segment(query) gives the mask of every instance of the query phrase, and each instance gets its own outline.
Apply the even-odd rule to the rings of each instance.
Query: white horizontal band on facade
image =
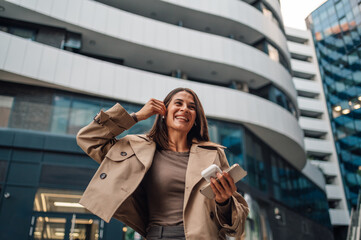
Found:
[[[16,77],[27,78],[33,81],[37,79],[38,85],[51,84],[53,88],[58,88],[137,103],[143,104],[153,97],[163,99],[168,92],[177,87],[188,87],[196,91],[200,98],[209,117],[236,123],[241,123],[245,125],[293,165],[298,169],[302,169],[306,160],[303,142],[303,133],[295,117],[290,113],[276,104],[262,98],[243,92],[227,88],[183,80],[130,68],[102,61],[65,51],[5,33],[0,32],[0,59],[0,78],[5,77],[5,71],[14,75],[2,80],[17,81]]]
[[[334,144],[327,140],[310,138],[305,137],[304,139],[305,147],[306,151],[310,153],[325,155],[329,155],[333,153],[332,150],[332,144]]]
[[[319,95],[322,91],[321,87],[319,83],[315,81],[306,80],[299,78],[295,78],[294,76],[293,80],[297,91],[307,92],[307,93],[315,95]]]
[[[32,7],[28,1],[26,5],[22,2],[12,0],[7,0],[9,10],[3,14],[11,14],[11,2],[17,4],[17,8],[21,6],[41,12],[28,12],[24,17],[28,14],[35,14],[31,18],[43,23],[46,22],[68,28],[73,31],[86,30],[86,34],[93,34],[100,38],[102,42],[110,43],[102,46],[103,52],[108,52],[120,51],[129,51],[129,46],[146,51],[152,50],[154,54],[161,53],[164,61],[165,54],[169,62],[180,60],[186,65],[197,66],[203,65],[198,71],[207,70],[207,66],[218,68],[220,73],[227,73],[227,79],[239,79],[249,81],[258,87],[271,82],[284,91],[297,107],[296,91],[290,74],[281,64],[272,60],[264,53],[250,46],[233,40],[164,23],[119,10],[93,1],[82,0],[66,1],[68,0],[58,1],[52,0],[33,2]],[[83,49],[88,47],[85,42]],[[195,60],[197,64],[190,64]]]
[[[335,226],[339,225],[340,226],[346,226],[350,224],[350,218],[348,214],[348,211],[346,211],[343,209],[329,209],[330,217],[331,220],[331,224]]]
[[[342,198],[342,194],[343,194],[341,190],[341,187],[336,185],[337,186],[333,185],[328,185],[330,184],[326,185],[326,191],[328,198],[328,199],[333,200],[341,200]]]
[[[312,57],[313,55],[313,50],[309,45],[305,45],[297,43],[292,42],[288,42],[287,45],[289,50],[292,54],[296,54],[301,55],[307,57]]]
[[[203,1],[185,0],[181,1],[175,0],[162,0],[162,2],[165,2],[202,12],[227,19],[235,21],[235,24],[242,24],[251,28],[260,33],[261,33],[274,43],[282,52],[289,64],[290,55],[287,46],[287,42],[286,38],[284,34],[277,24],[272,21],[264,15],[257,9],[249,4],[243,1],[237,0],[209,0]],[[274,3],[274,0],[271,0],[266,2],[272,6],[270,2]],[[280,9],[278,5],[278,10]]]
[[[314,75],[316,75],[317,71],[317,70],[316,66],[312,63],[298,60],[292,59],[291,62],[292,67],[293,71],[295,71],[309,74]]]
[[[308,111],[319,113],[324,113],[324,107],[322,103],[319,99],[314,99],[302,97],[298,97],[297,99],[298,101],[298,105],[301,111],[303,110]]]
[[[338,172],[337,169],[338,167],[336,163],[325,161],[313,160],[309,160],[311,161],[313,165],[318,166],[326,176],[338,176]]]
[[[327,133],[329,131],[326,120],[322,119],[315,118],[301,117],[300,116],[299,121],[300,125],[302,129],[312,131],[323,133]]]

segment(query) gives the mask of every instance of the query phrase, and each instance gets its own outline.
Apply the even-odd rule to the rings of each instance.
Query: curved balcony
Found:
[[[228,84],[231,79],[236,79],[248,83],[249,87],[257,89],[272,82],[285,92],[297,107],[296,92],[290,75],[282,65],[272,60],[264,53],[245,44],[229,39],[171,25],[142,17],[109,7],[99,3],[91,1],[80,0],[70,4],[65,1],[49,1],[37,4],[20,4],[27,13],[17,17],[23,20],[31,17],[32,21],[37,18],[39,22],[46,22],[54,26],[65,27],[69,30],[82,33],[84,43],[82,51],[94,54],[101,54],[111,57],[125,59],[126,66],[162,73],[180,69],[194,78],[207,79],[216,83]],[[20,6],[6,2],[5,11],[0,15],[12,18]],[[144,60],[138,57],[144,55]],[[98,42],[106,44],[96,44]]]
[[[271,102],[250,94],[226,88],[182,80],[117,65],[98,60],[61,50],[4,33],[0,33],[0,78],[9,81],[30,83],[35,85],[50,86],[54,88],[66,89],[72,91],[122,100],[143,104],[153,97],[162,99],[170,90],[180,86],[191,88],[196,91],[202,101],[207,115],[213,118],[243,124],[298,169],[302,169],[306,161],[303,143],[303,134],[296,118],[286,110]]]
[[[279,0],[263,0],[273,11],[276,15],[277,15],[278,19],[282,20],[283,19],[282,17],[280,4]]]
[[[287,41],[285,36],[281,29],[272,21],[251,5],[245,2],[237,0],[225,0],[221,2],[217,0],[209,0],[208,2],[187,0],[183,1],[166,0],[158,1],[136,0],[125,0],[121,1],[107,0],[97,0],[97,1],[116,8],[125,10],[136,14],[172,24],[180,24],[184,27],[200,31],[227,37],[231,36],[235,39],[250,45],[252,45],[265,37],[279,49],[290,67],[290,55],[287,49]]]

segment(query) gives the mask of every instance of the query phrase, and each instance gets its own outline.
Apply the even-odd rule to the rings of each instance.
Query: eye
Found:
[[[192,105],[188,107],[190,108],[188,109],[195,110],[195,106]]]

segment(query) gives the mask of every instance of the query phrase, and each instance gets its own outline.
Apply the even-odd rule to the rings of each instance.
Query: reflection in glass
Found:
[[[60,240],[64,239],[65,233],[65,229],[66,219],[64,218],[43,217],[38,217],[36,223],[34,234],[34,239],[37,240]]]
[[[33,210],[37,212],[57,212],[80,213],[89,213],[83,206],[78,203],[82,195],[81,191],[68,190],[52,189],[47,189],[39,188],[35,196]]]
[[[70,111],[70,115],[67,133],[76,135],[75,134],[86,124],[83,123],[88,123],[90,118],[91,119],[98,113],[100,109],[99,108],[98,102],[94,101],[86,100],[81,101],[77,100],[79,101],[73,101]]]
[[[265,211],[262,209],[260,207],[256,200],[252,199],[250,195],[248,194],[244,194],[244,197],[248,204],[250,211],[246,222],[245,231],[246,233],[245,240],[257,240],[261,239],[266,240],[272,240],[273,238],[268,218]]]
[[[209,130],[211,140],[220,144],[227,147],[225,153],[229,162],[229,165],[232,165],[236,163],[240,164],[242,166],[244,165],[243,152],[243,129],[240,125],[226,123],[213,120],[208,120]]]
[[[89,219],[75,219],[75,222],[74,229],[70,229],[69,238],[72,237],[73,240],[98,240],[99,238],[99,220]]]

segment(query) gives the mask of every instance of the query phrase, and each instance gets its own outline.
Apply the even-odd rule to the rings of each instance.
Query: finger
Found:
[[[231,189],[231,188],[228,183],[226,179],[222,174],[218,173],[217,172],[217,177],[222,185],[222,186],[225,191],[225,192],[227,195],[232,194]]]
[[[161,114],[162,115],[163,114],[163,110],[161,106],[156,105],[152,105],[152,111],[155,113]]]
[[[154,103],[153,101],[153,106],[157,106],[160,110],[160,112],[158,112],[162,115],[165,115],[166,113],[166,108],[163,102],[155,99]]]
[[[236,190],[237,192],[237,188],[232,177],[231,177],[229,173],[225,172],[223,172],[224,175],[227,180],[230,187],[231,187],[231,188],[233,194]]]
[[[225,191],[220,183],[216,179],[212,178],[211,180],[214,185],[221,195],[224,195]]]
[[[213,181],[214,180],[212,177],[211,181],[211,185],[210,183],[213,193],[215,194],[216,198],[221,196],[220,192],[218,190],[214,184]]]
[[[151,105],[152,111],[153,111],[162,115],[163,115],[164,111],[163,107],[159,104],[154,102],[153,102],[149,105]]]
[[[165,110],[163,111],[167,111],[167,109],[163,101],[156,99],[154,99],[154,101],[157,105],[162,106],[162,108]]]

